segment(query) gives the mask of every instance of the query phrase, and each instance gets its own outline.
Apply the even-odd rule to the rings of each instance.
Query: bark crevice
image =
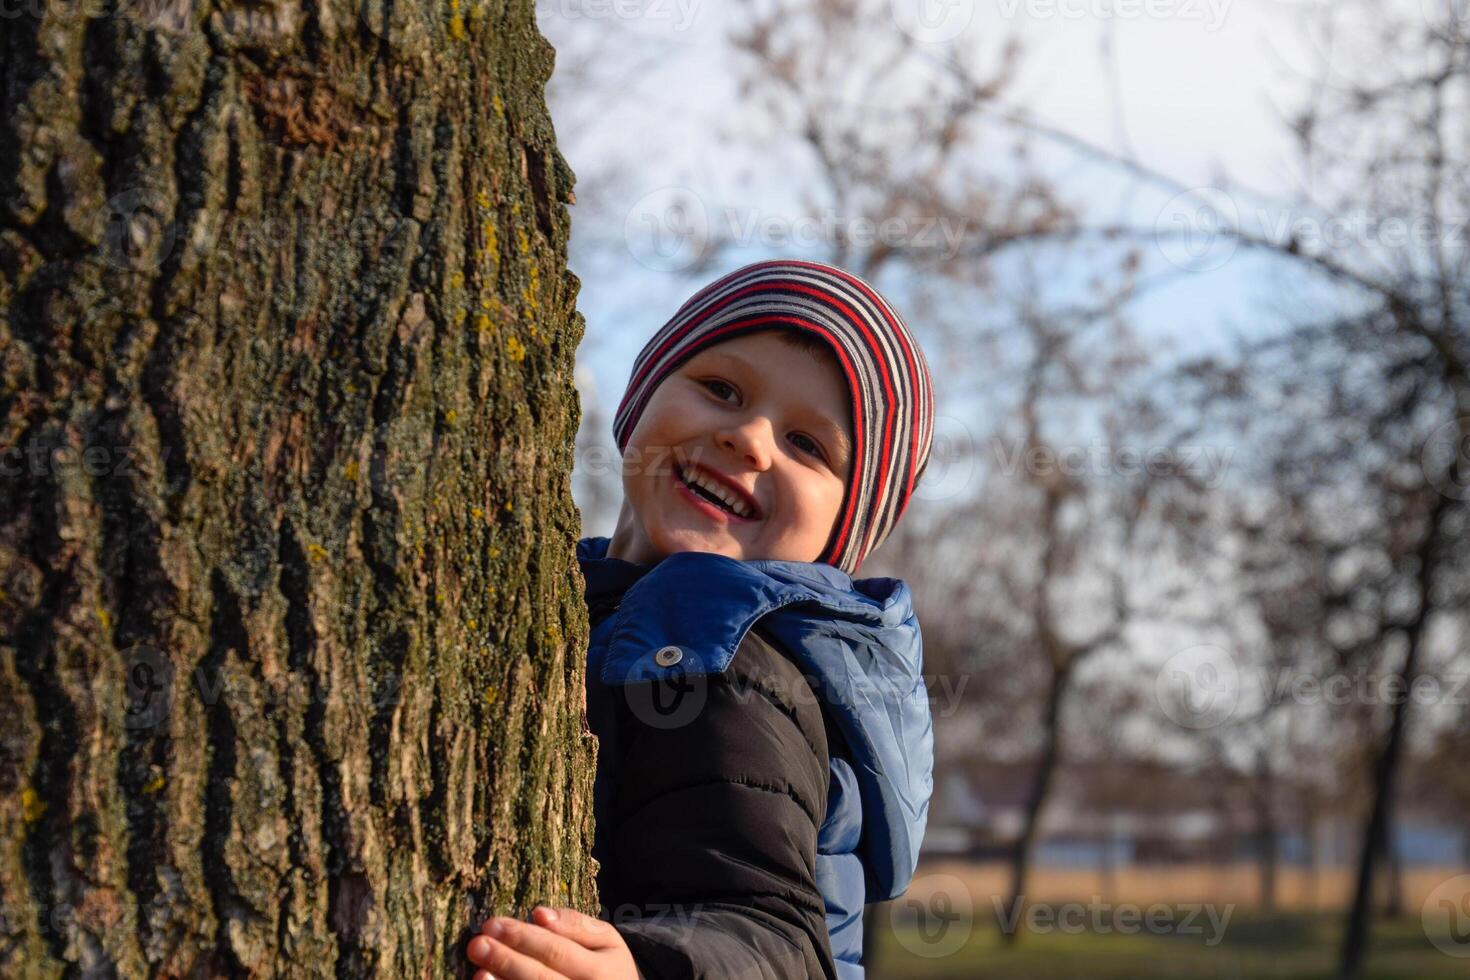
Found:
[[[207,1],[205,6],[46,10],[15,17],[0,39],[0,341],[0,450],[20,448],[28,473],[0,485],[0,704],[18,707],[1,723],[0,807],[20,829],[0,852],[0,907],[25,906],[23,936],[0,950],[0,971],[160,973],[169,976],[454,973],[471,905],[512,913],[516,895],[595,908],[582,809],[591,797],[592,746],[581,739],[578,640],[574,508],[568,478],[579,410],[571,372],[578,328],[566,258],[568,212],[529,185],[554,179],[559,201],[573,181],[556,151],[542,90],[550,62],[529,0],[455,10],[391,0],[383,13],[274,0],[246,5]],[[115,443],[135,472],[79,473],[87,440]],[[30,906],[87,911],[61,927],[38,920]]]
[[[227,850],[234,830],[233,788],[237,762],[236,728],[230,714],[231,694],[222,686],[230,675],[230,653],[237,653],[237,663],[249,656],[249,637],[243,621],[239,595],[218,569],[211,576],[213,603],[210,633],[210,652],[201,663],[203,674],[215,687],[206,698],[210,751],[205,790],[206,811],[201,849],[201,866],[209,891],[215,922],[215,966],[234,976],[247,976],[249,971],[233,945],[230,923],[249,914],[237,888]]]
[[[70,798],[65,765],[73,757],[77,740],[77,722],[66,695],[56,683],[56,662],[53,629],[40,615],[23,624],[17,645],[16,672],[25,684],[40,733],[40,742],[33,770],[27,782],[30,796],[22,798],[22,819],[29,823],[23,850],[24,870],[34,908],[38,911],[38,926],[53,958],[65,963],[66,953],[64,938],[51,920],[59,892],[53,873],[53,859],[61,850],[63,829],[55,819],[45,819],[47,809],[66,807]],[[65,582],[55,581],[41,601],[41,609],[57,609]]]
[[[101,513],[101,553],[111,594],[98,597],[104,608],[114,610],[115,626],[102,637],[107,646],[117,651],[127,693],[119,721],[123,730],[123,744],[118,753],[116,770],[126,835],[126,880],[134,907],[145,907],[160,891],[153,870],[166,862],[167,817],[160,794],[162,772],[166,771],[169,717],[156,709],[171,700],[175,687],[171,663],[156,644],[150,610],[175,601],[160,556],[162,530],[146,503],[151,497],[148,477],[158,469],[148,440],[128,426],[121,413],[110,413],[97,430],[102,439],[94,443],[108,452],[112,465],[92,477],[92,488]],[[120,401],[127,402],[134,384],[131,376],[117,381],[126,390],[115,393]]]

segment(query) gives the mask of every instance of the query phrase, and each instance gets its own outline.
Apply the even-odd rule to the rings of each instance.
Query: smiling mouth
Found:
[[[686,490],[700,500],[708,504],[735,521],[750,521],[754,519],[754,515],[743,515],[736,512],[721,498],[700,486],[685,479],[683,468],[675,468],[674,473],[676,482]]]

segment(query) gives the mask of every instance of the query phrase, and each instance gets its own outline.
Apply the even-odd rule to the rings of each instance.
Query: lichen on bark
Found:
[[[456,969],[463,932],[488,910],[519,914],[540,900],[595,907],[589,853],[593,749],[581,716],[586,625],[573,546],[581,528],[569,487],[579,410],[571,369],[582,329],[566,259],[572,176],[558,152],[542,92],[553,62],[529,2],[100,2],[53,4],[6,23],[0,133],[0,811],[0,974],[441,974]]]

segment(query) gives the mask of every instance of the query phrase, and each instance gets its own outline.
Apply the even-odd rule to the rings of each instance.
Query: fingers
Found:
[[[552,932],[575,942],[589,950],[595,950],[620,947],[623,943],[615,927],[609,923],[571,908],[553,908],[538,906],[533,911],[533,916],[538,923]]]
[[[467,949],[470,961],[483,969],[476,971],[474,980],[561,980],[562,976],[535,960],[485,936],[478,936],[470,940]]]
[[[483,934],[472,938],[467,945],[467,954],[472,963],[484,968],[498,980],[559,980],[564,977],[595,976],[595,971],[591,953],[570,939],[565,938],[536,925],[509,918],[495,917],[485,923]]]

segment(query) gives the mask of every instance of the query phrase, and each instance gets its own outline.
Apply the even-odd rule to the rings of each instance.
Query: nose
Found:
[[[717,444],[741,455],[752,468],[761,471],[770,468],[772,453],[772,427],[768,418],[760,414],[751,414],[737,424],[731,424],[720,429],[716,434]]]

